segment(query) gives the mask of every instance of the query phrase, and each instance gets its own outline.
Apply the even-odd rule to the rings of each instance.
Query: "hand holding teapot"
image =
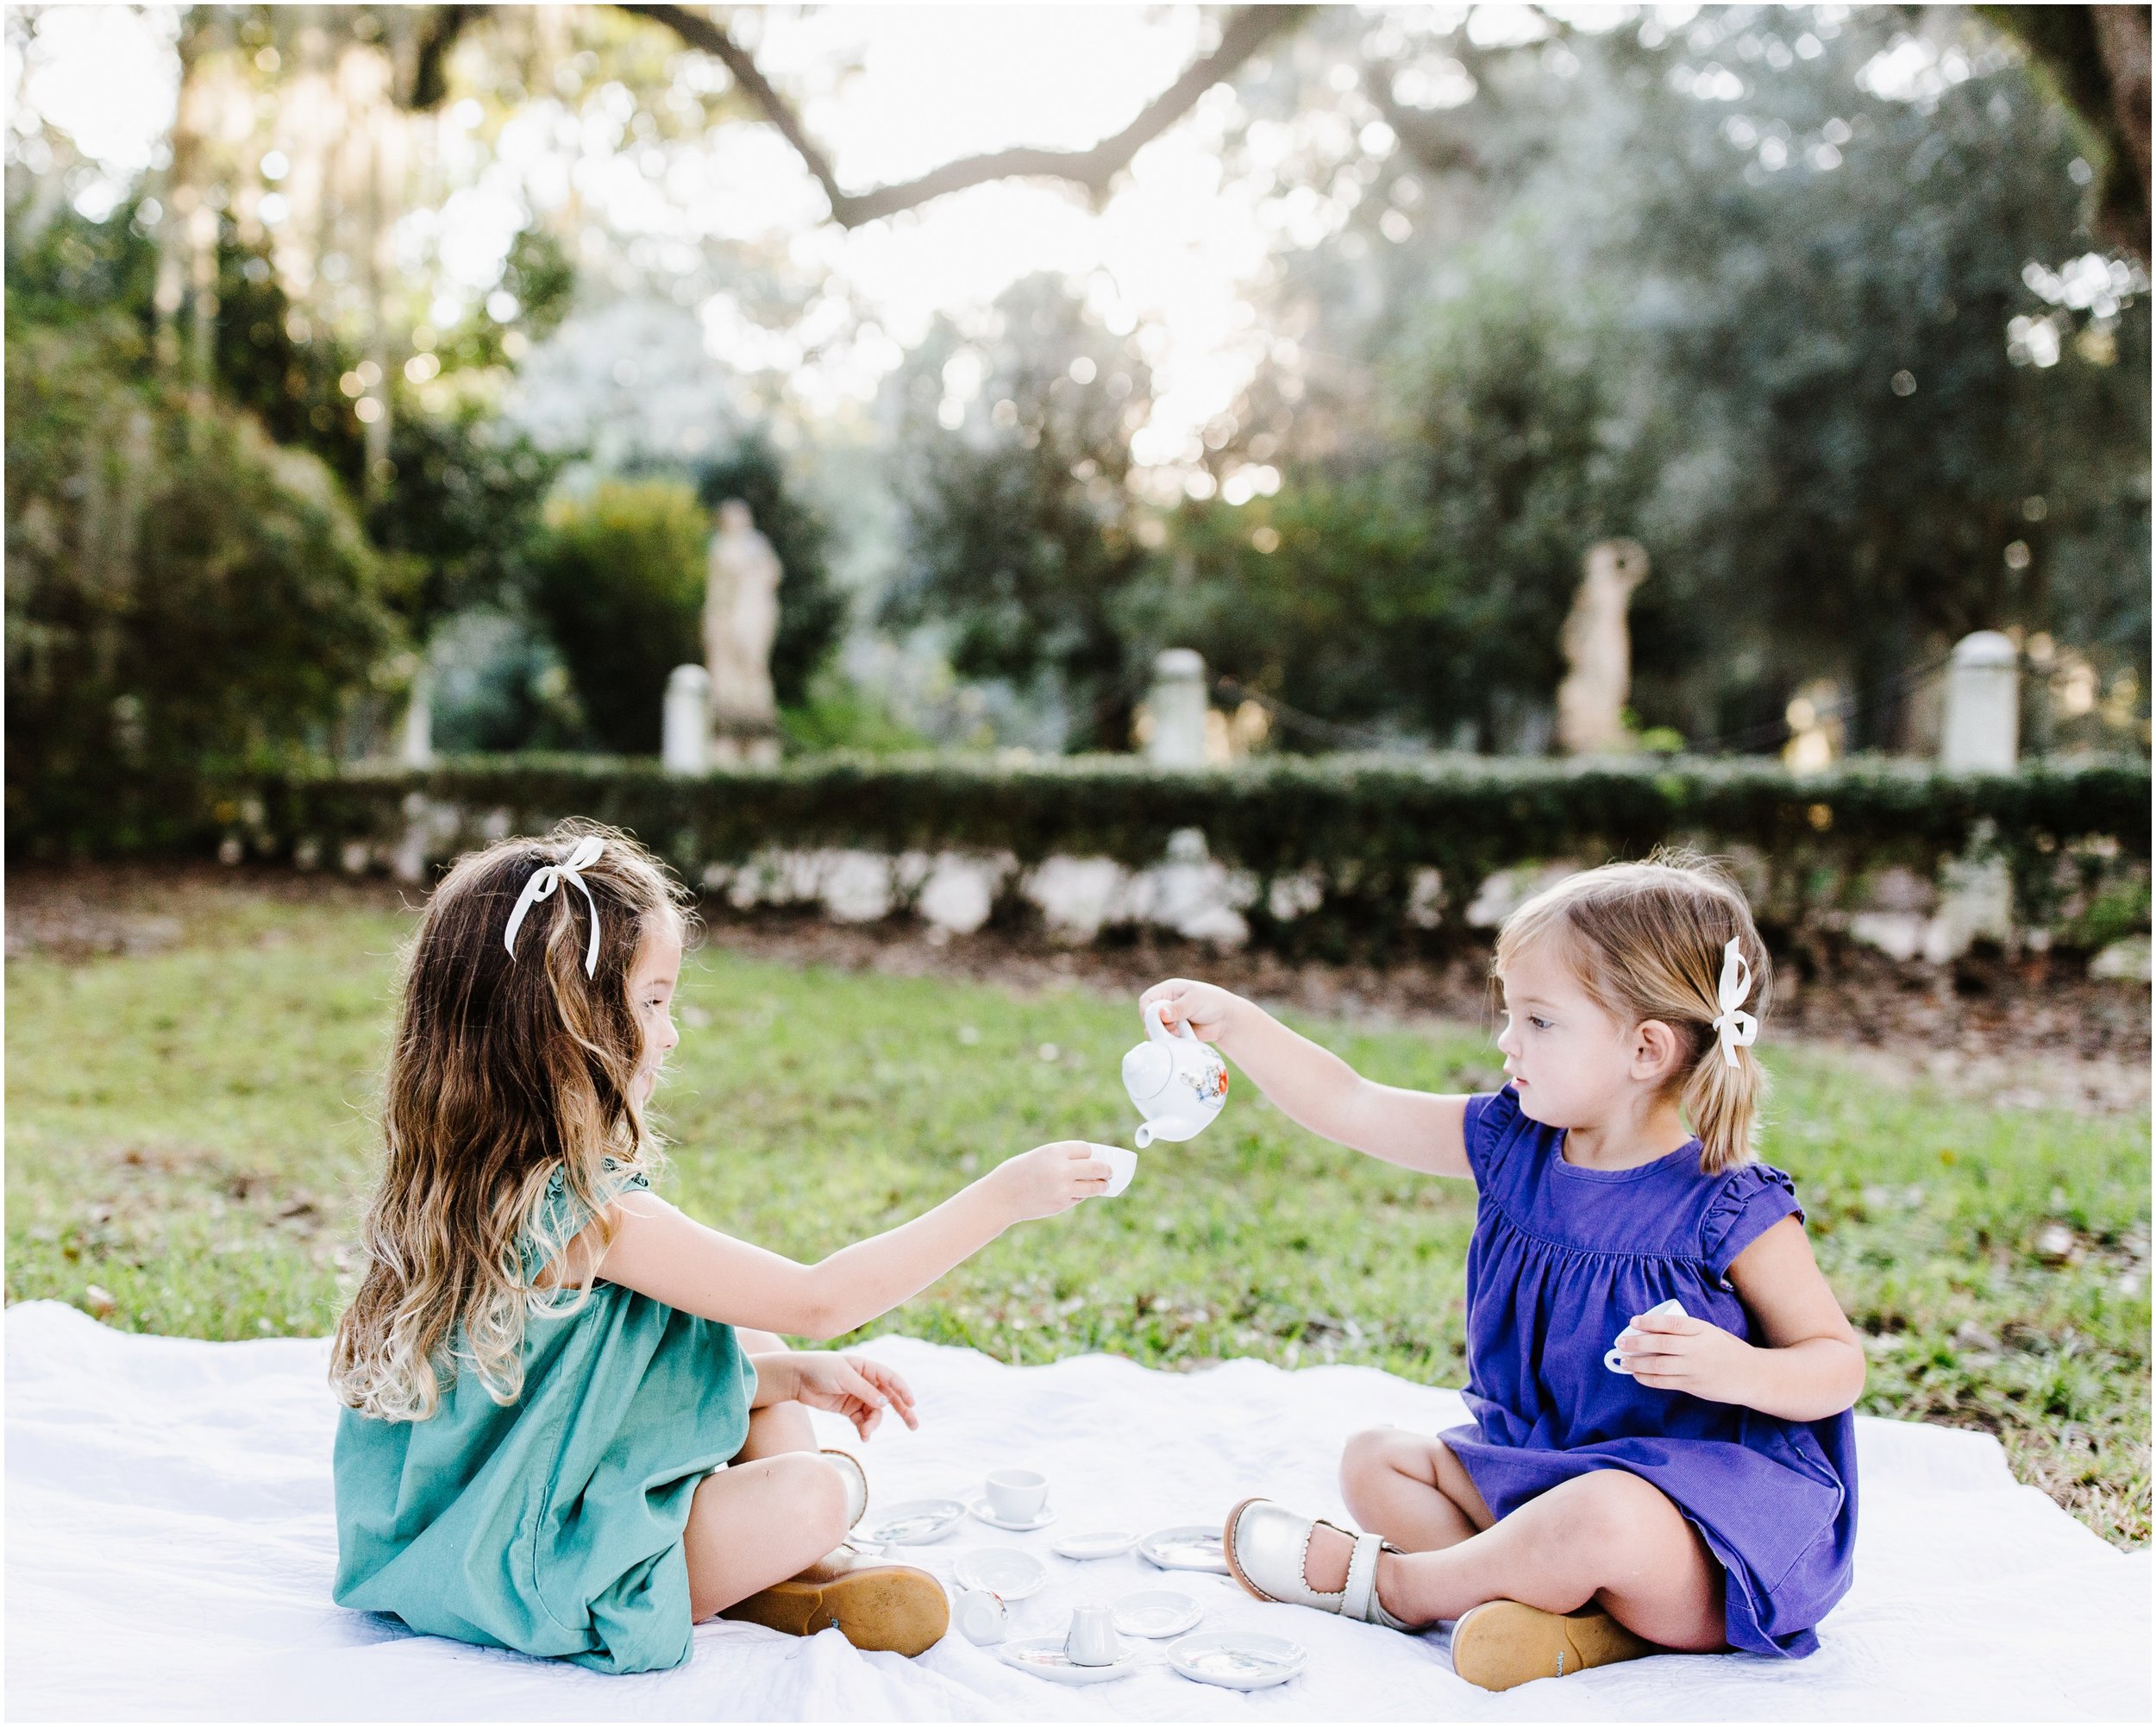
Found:
[[[1200,1040],[1186,1021],[1173,1036],[1163,1025],[1161,1003],[1155,1001],[1144,1008],[1148,1040],[1135,1046],[1124,1057],[1121,1071],[1125,1089],[1144,1121],[1134,1137],[1142,1150],[1156,1139],[1175,1141],[1188,1140],[1211,1122],[1224,1105],[1229,1077],[1225,1061],[1212,1046]]]

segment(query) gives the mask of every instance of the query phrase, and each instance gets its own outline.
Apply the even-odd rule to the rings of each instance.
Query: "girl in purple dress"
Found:
[[[1351,1438],[1341,1462],[1342,1491],[1362,1535],[1253,1498],[1230,1513],[1223,1540],[1233,1573],[1252,1592],[1413,1631],[1451,1620],[1455,1671],[1492,1689],[1664,1649],[1803,1657],[1818,1647],[1814,1626],[1849,1587],[1856,1522],[1852,1407],[1865,1377],[1863,1351],[1811,1255],[1790,1178],[1752,1158],[1765,1076],[1750,1051],[1768,995],[1769,962],[1741,893],[1719,870],[1683,855],[1575,875],[1520,907],[1500,931],[1495,970],[1505,995],[1503,1091],[1442,1096],[1375,1084],[1243,999],[1206,983],[1171,979],[1143,998],[1221,1048],[1288,1115],[1313,1131],[1407,1168],[1473,1180],[1479,1209],[1466,1266],[1470,1423],[1432,1437],[1384,1427]]]

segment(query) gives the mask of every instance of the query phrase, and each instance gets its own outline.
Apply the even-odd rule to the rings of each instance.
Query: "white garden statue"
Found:
[[[711,543],[703,627],[708,673],[713,760],[769,763],[778,757],[776,706],[768,661],[780,620],[778,593],[782,568],[768,539],[755,527],[747,504],[733,499],[720,505],[718,530]]]
[[[1562,631],[1561,644],[1569,669],[1557,693],[1557,733],[1560,748],[1571,754],[1608,753],[1628,747],[1623,713],[1629,696],[1629,639],[1626,613],[1631,595],[1648,575],[1648,555],[1636,541],[1619,539],[1595,544],[1586,555],[1584,577]]]

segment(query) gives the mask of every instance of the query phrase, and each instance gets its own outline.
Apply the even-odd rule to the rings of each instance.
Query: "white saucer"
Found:
[[[1055,1520],[1056,1513],[1052,1506],[1046,1506],[1031,1519],[1021,1521],[1006,1521],[995,1513],[986,1498],[975,1499],[963,1509],[975,1518],[993,1527],[1012,1532],[1028,1532],[1043,1528]]]
[[[882,1545],[919,1545],[938,1541],[957,1526],[966,1508],[956,1499],[934,1498],[906,1501],[881,1509],[874,1515],[863,1518],[858,1532],[860,1541]]]
[[[1139,1554],[1158,1568],[1207,1572],[1225,1575],[1230,1572],[1222,1549],[1221,1533],[1217,1526],[1188,1524],[1167,1527],[1150,1533],[1138,1544]]]
[[[1187,1680],[1248,1692],[1284,1683],[1298,1675],[1307,1661],[1304,1648],[1283,1637],[1255,1632],[1229,1631],[1196,1635],[1170,1645],[1166,1653],[1169,1662]]]
[[[963,1587],[988,1590],[1006,1603],[1025,1599],[1039,1591],[1047,1582],[1047,1567],[1035,1556],[1015,1548],[998,1548],[980,1549],[960,1555],[953,1570],[956,1582]]]
[[[1051,1550],[1060,1556],[1076,1561],[1090,1561],[1113,1557],[1126,1552],[1137,1544],[1139,1536],[1134,1532],[1123,1529],[1108,1529],[1070,1535],[1058,1539],[1051,1544]]]
[[[1001,1661],[1034,1676],[1068,1685],[1092,1685],[1125,1677],[1147,1662],[1140,1652],[1126,1648],[1118,1661],[1104,1666],[1087,1667],[1072,1662],[1064,1652],[1062,1636],[1045,1636],[1017,1640],[1000,1645],[999,1653]]]
[[[1202,1617],[1202,1608],[1194,1598],[1171,1589],[1134,1592],[1121,1597],[1113,1605],[1113,1622],[1117,1630],[1127,1636],[1150,1639],[1175,1638],[1190,1630]]]

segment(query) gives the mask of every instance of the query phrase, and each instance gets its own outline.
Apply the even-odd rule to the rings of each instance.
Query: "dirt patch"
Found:
[[[2151,992],[2146,984],[2090,979],[2081,961],[2067,955],[1973,955],[1951,967],[1894,960],[1874,948],[1828,936],[1779,957],[1772,1034],[1852,1052],[1861,1070],[1891,1085],[1924,1078],[1949,1092],[2005,1107],[2121,1114],[2150,1102]],[[1200,975],[1267,1003],[1352,1022],[1382,1024],[1430,1020],[1493,1025],[1485,951],[1386,966],[1305,963],[1153,935],[1117,945],[1068,946],[1037,932],[985,931],[961,937],[904,922],[843,926],[810,917],[766,913],[744,917],[713,901],[704,908],[710,945],[774,961],[900,977],[956,977],[1025,992],[1060,986],[1128,995],[1168,976]],[[5,953],[78,960],[235,940],[274,941],[279,932],[260,928],[262,903],[342,907],[391,913],[416,911],[423,891],[382,879],[193,863],[13,869],[6,875]]]
[[[182,946],[222,944],[232,939],[234,920],[265,901],[298,906],[343,906],[390,913],[418,906],[421,892],[378,877],[349,878],[277,869],[234,868],[189,861],[166,865],[128,864],[15,867],[6,871],[3,945],[9,959],[37,953],[69,960],[162,951]],[[277,931],[257,932],[254,939],[274,945]]]

